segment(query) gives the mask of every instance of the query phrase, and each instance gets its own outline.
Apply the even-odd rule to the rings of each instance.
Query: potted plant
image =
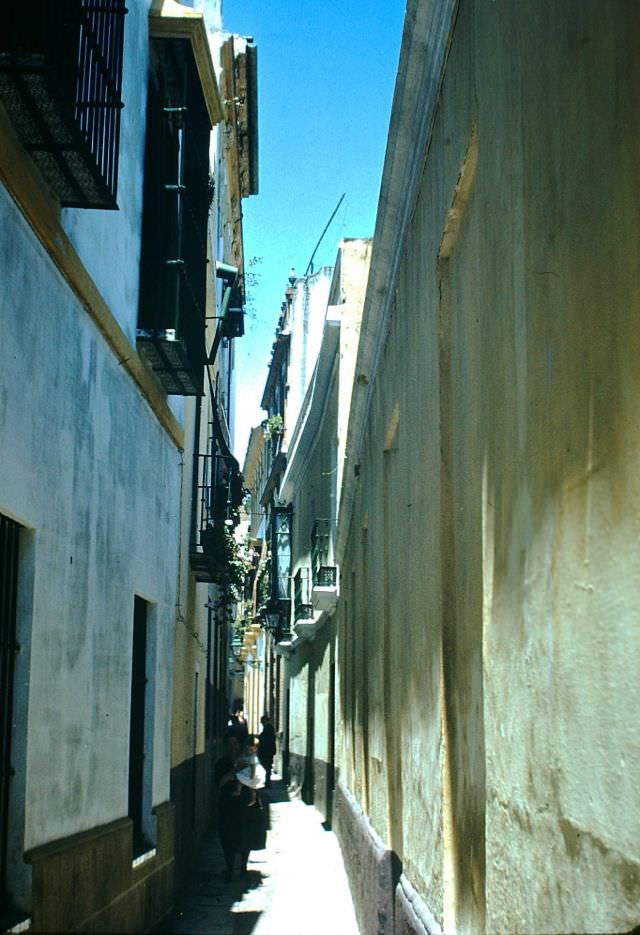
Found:
[[[269,436],[274,436],[283,434],[284,430],[284,424],[283,417],[279,414],[270,416],[266,421],[267,431]]]

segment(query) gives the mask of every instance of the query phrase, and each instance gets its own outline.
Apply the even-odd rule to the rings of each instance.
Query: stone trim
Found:
[[[200,81],[203,94],[212,128],[223,120],[223,108],[208,40],[203,13],[192,9],[172,0],[153,0],[149,14],[149,32],[150,38],[185,40],[190,42]]]

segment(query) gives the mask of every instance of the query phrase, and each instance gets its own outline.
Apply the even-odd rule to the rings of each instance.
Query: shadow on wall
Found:
[[[305,668],[307,678],[304,723],[297,725],[304,730],[304,751],[289,751],[289,768],[288,779],[290,788],[298,794],[306,804],[314,806],[331,827],[334,774],[334,720],[333,711],[335,704],[335,631],[333,622],[329,622],[321,629],[312,642],[303,644],[290,661],[290,678],[295,679]],[[327,711],[323,706],[325,702],[318,709],[318,690],[321,698],[326,699]]]

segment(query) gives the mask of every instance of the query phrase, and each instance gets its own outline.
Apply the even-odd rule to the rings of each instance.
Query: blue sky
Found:
[[[259,194],[244,201],[245,264],[257,275],[257,282],[251,289],[245,336],[236,342],[237,391],[235,452],[242,464],[250,426],[258,423],[264,416],[259,407],[271,347],[290,268],[303,275],[315,245],[342,193],[346,196],[314,260],[314,267],[333,264],[340,238],[372,236],[373,232],[404,17],[405,0],[357,0],[350,2],[307,0],[223,0],[224,29],[253,37],[258,48]]]

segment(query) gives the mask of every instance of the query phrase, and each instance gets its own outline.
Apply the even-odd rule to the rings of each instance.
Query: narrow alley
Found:
[[[225,0],[33,0],[5,4],[0,37],[0,933],[217,935],[640,935],[640,108],[640,1],[631,0],[365,0],[361,3]]]
[[[178,902],[177,912],[164,930],[169,935],[359,935],[353,905],[338,843],[332,831],[326,830],[317,811],[298,799],[290,798],[282,781],[278,779],[268,793],[270,821],[266,850],[251,853],[247,874],[236,873],[232,881],[225,881],[224,860],[217,835],[211,831],[205,838],[194,866],[189,888]]]

